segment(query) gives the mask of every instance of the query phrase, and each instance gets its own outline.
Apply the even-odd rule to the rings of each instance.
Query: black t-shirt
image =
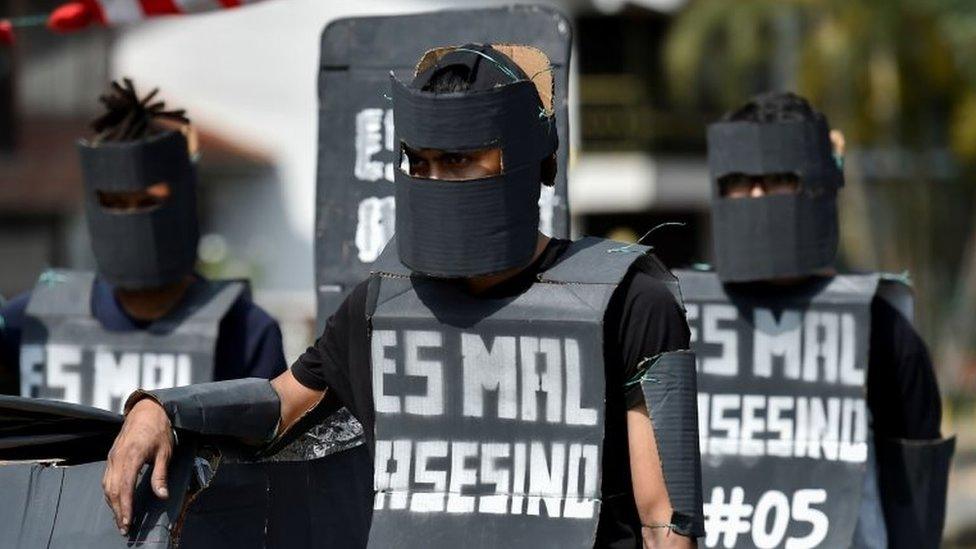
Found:
[[[625,383],[636,375],[642,359],[664,352],[688,348],[690,335],[683,311],[675,298],[662,282],[636,269],[631,269],[612,297],[605,315],[606,417],[602,487],[603,500],[597,542],[598,547],[640,547],[640,523],[633,497],[626,426],[626,409],[643,401],[638,384],[625,391]],[[371,372],[366,315],[368,285],[368,280],[358,285],[329,320],[322,336],[292,365],[292,372],[303,385],[318,390],[329,389],[329,395],[348,408],[362,422],[366,432],[372,432],[374,415],[371,397]],[[525,292],[537,278],[537,274],[552,266],[569,245],[569,240],[553,239],[537,260],[518,275],[490,289],[485,297],[502,297]]]

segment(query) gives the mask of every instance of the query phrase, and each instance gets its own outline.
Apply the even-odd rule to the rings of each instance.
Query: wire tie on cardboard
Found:
[[[640,252],[635,247],[643,242],[643,241],[660,228],[670,226],[677,226],[684,227],[686,223],[680,222],[665,222],[657,225],[648,231],[633,243],[621,247],[608,249],[606,253],[631,253]]]
[[[661,354],[643,358],[636,366],[636,372],[633,377],[624,384],[625,388],[641,383],[646,380],[653,383],[657,383],[661,382],[658,378],[646,377],[645,376],[649,370],[660,356]]]
[[[56,272],[51,270],[47,270],[41,274],[39,278],[39,282],[44,284],[49,285],[64,283],[67,279],[65,275]]]
[[[529,80],[534,81],[535,78],[539,75],[544,73],[553,71],[553,67],[554,66],[550,65],[548,67],[539,71],[538,71],[531,76],[530,76]]]
[[[488,60],[496,65],[496,67],[508,76],[515,82],[519,81],[518,77],[515,73],[492,57],[483,52],[467,48],[459,47],[454,49],[454,51],[462,51],[476,54]]]

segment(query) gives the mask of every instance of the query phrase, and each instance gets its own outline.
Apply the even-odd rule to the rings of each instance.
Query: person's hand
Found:
[[[161,499],[168,498],[167,479],[167,469],[174,445],[170,420],[161,406],[151,398],[143,398],[132,407],[108,455],[107,464],[102,483],[106,500],[113,512],[117,526],[123,536],[127,533],[132,519],[132,497],[136,479],[143,465],[153,459],[151,483],[154,493]]]

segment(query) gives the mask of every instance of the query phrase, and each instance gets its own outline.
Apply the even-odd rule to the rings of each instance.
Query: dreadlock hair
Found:
[[[167,129],[161,122],[167,121],[181,125],[187,125],[191,122],[185,115],[185,110],[166,110],[165,101],[153,101],[159,90],[155,88],[140,100],[132,79],[123,77],[121,85],[118,81],[113,81],[108,92],[100,96],[99,100],[105,108],[105,112],[93,120],[90,125],[96,133],[93,143],[116,141],[133,141],[161,133]]]
[[[825,116],[820,112],[814,109],[806,99],[791,92],[766,92],[753,97],[744,105],[727,113],[722,117],[723,121],[739,121],[759,123],[789,122],[826,120]]]

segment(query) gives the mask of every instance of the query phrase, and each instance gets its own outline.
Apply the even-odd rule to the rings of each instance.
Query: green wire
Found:
[[[52,270],[46,270],[39,278],[39,282],[49,285],[53,284],[64,283],[67,279],[65,275],[57,273]]]
[[[454,48],[454,51],[463,51],[473,53],[487,59],[496,65],[499,69],[513,80],[513,82],[518,82],[519,80],[518,76],[513,71],[496,60],[483,52],[462,47]]]
[[[637,373],[623,384],[625,389],[642,382],[646,380],[655,383],[659,383],[658,379],[650,377],[645,377],[647,373],[657,361],[660,355],[653,355],[655,356],[643,358],[637,365]]]

